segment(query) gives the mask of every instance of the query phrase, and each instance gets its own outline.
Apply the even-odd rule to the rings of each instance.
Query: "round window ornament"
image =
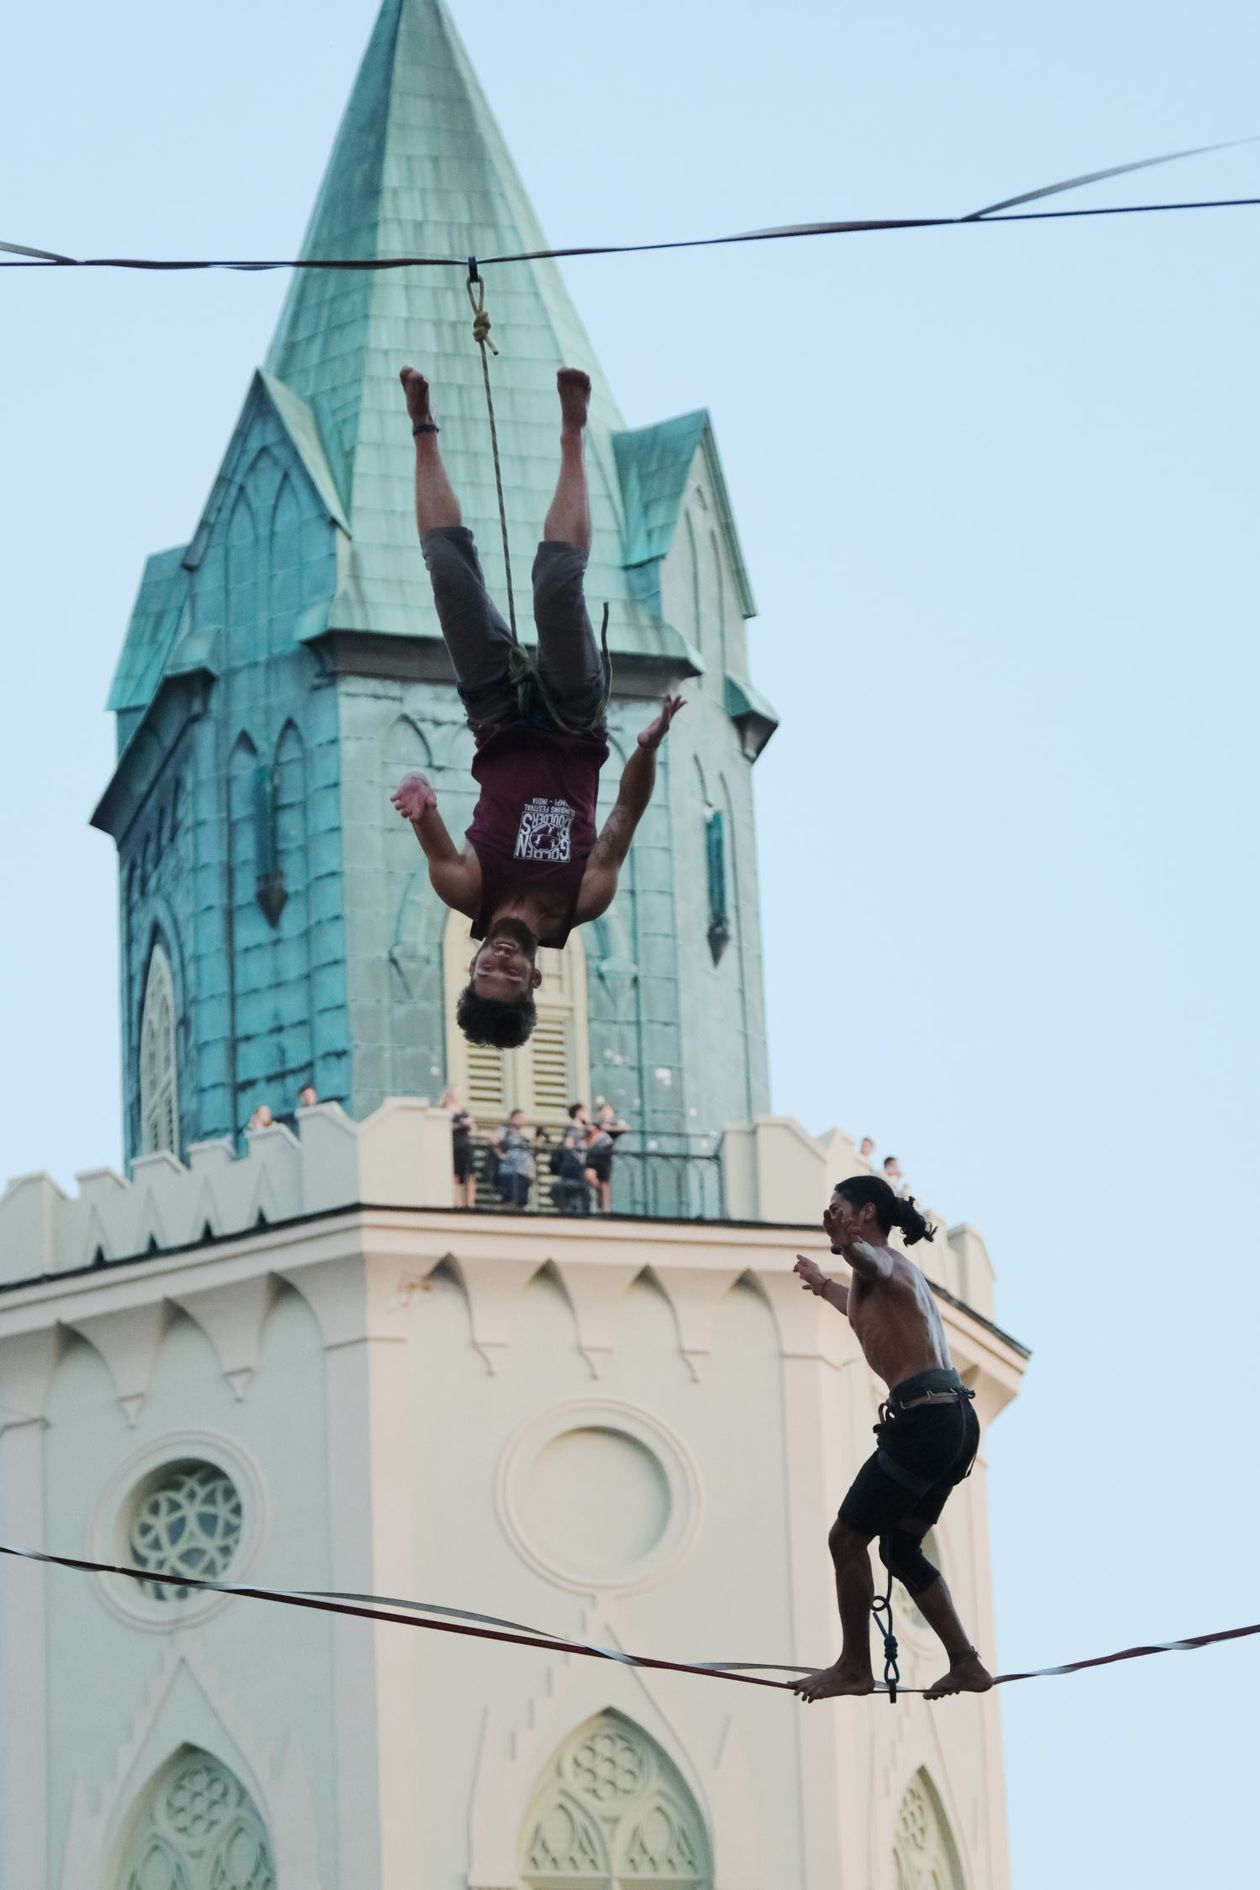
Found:
[[[165,1466],[145,1479],[132,1499],[127,1535],[127,1560],[131,1566],[153,1571],[154,1580],[140,1585],[142,1591],[158,1602],[184,1601],[195,1591],[180,1582],[179,1576],[212,1581],[224,1580],[236,1555],[242,1537],[243,1509],[241,1494],[224,1468],[207,1462],[185,1461]]]
[[[701,1515],[700,1479],[693,1461],[680,1440],[649,1414],[627,1404],[608,1400],[579,1402],[551,1408],[516,1435],[501,1460],[497,1491],[500,1520],[516,1551],[526,1563],[557,1585],[582,1593],[609,1591],[631,1593],[653,1586],[679,1565],[693,1546]]]
[[[160,1632],[200,1623],[230,1605],[232,1595],[190,1586],[193,1581],[246,1583],[263,1545],[269,1517],[262,1478],[254,1459],[236,1442],[213,1432],[188,1430],[154,1440],[119,1464],[97,1500],[89,1533],[90,1553],[95,1560],[143,1571],[143,1577],[103,1574],[95,1577],[96,1592],[112,1612],[132,1626]]]

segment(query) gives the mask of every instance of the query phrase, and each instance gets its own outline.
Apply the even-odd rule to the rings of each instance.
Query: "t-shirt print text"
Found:
[[[567,801],[538,797],[524,805],[514,851],[515,858],[557,864],[569,862],[571,856],[571,831],[575,810]]]

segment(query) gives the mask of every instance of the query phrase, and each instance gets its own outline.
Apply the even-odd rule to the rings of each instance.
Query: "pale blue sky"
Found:
[[[999,1271],[999,1318],[1036,1351],[1022,1398],[992,1431],[992,1528],[1002,1666],[1023,1666],[1260,1617],[1255,1510],[1255,794],[1258,210],[855,238],[571,265],[567,277],[630,423],[705,405],[712,411],[761,614],[752,631],[755,673],[784,719],[757,772],[775,1105],[818,1130],[836,1121],[897,1153],[926,1199],[985,1232]],[[694,235],[844,215],[954,213],[1080,169],[1259,130],[1260,13],[1240,3],[844,8],[818,0],[604,0],[453,0],[453,10],[548,234],[558,243]],[[84,824],[110,768],[112,730],[101,709],[145,554],[188,536],[285,288],[283,277],[7,273],[0,275],[7,682],[0,749],[10,920],[0,944],[7,1079],[0,1107],[0,1171],[72,1173],[120,1156],[113,848]],[[297,245],[376,0],[224,0],[212,13],[70,1],[1,22],[3,238],[82,253],[279,254]],[[1013,1688],[1003,1701],[1016,1890],[1232,1881],[1250,1845],[1235,1818],[1253,1791],[1255,1644]],[[1260,193],[1259,146],[1112,185],[1081,201]]]

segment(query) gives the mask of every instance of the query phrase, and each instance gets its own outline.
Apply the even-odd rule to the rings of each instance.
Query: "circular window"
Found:
[[[668,1524],[671,1504],[668,1477],[660,1459],[635,1437],[611,1427],[589,1425],[561,1431],[539,1452],[525,1476],[524,1487],[531,1531],[542,1550],[567,1566],[601,1581],[644,1558],[657,1546]]]
[[[700,1487],[697,1470],[679,1440],[645,1412],[610,1400],[560,1406],[540,1416],[512,1441],[501,1462],[498,1484],[498,1512],[509,1537],[524,1560],[552,1581],[582,1593],[600,1589],[633,1592],[656,1583],[688,1553],[699,1527]]]
[[[242,1531],[242,1496],[225,1470],[205,1462],[185,1461],[164,1466],[143,1481],[132,1498],[126,1532],[130,1564],[168,1578],[193,1577],[203,1580],[221,1580],[239,1547]],[[140,1585],[142,1591],[158,1602],[184,1601],[192,1591],[177,1579],[154,1580]]]

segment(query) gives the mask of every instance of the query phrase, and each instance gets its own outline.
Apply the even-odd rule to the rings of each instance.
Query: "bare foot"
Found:
[[[985,1692],[993,1686],[992,1676],[983,1665],[974,1649],[970,1649],[964,1654],[952,1657],[948,1672],[925,1691],[923,1698],[932,1700],[963,1692]]]
[[[817,1671],[792,1684],[792,1690],[806,1703],[829,1697],[870,1695],[874,1690],[874,1680],[869,1668],[862,1669],[844,1665],[839,1661],[831,1667]]]
[[[430,399],[430,388],[426,378],[409,365],[400,371],[400,381],[404,390],[408,413],[413,426],[433,423]]]
[[[563,433],[579,433],[586,427],[591,388],[591,383],[588,375],[582,371],[563,367],[557,374],[557,385],[561,406]]]

